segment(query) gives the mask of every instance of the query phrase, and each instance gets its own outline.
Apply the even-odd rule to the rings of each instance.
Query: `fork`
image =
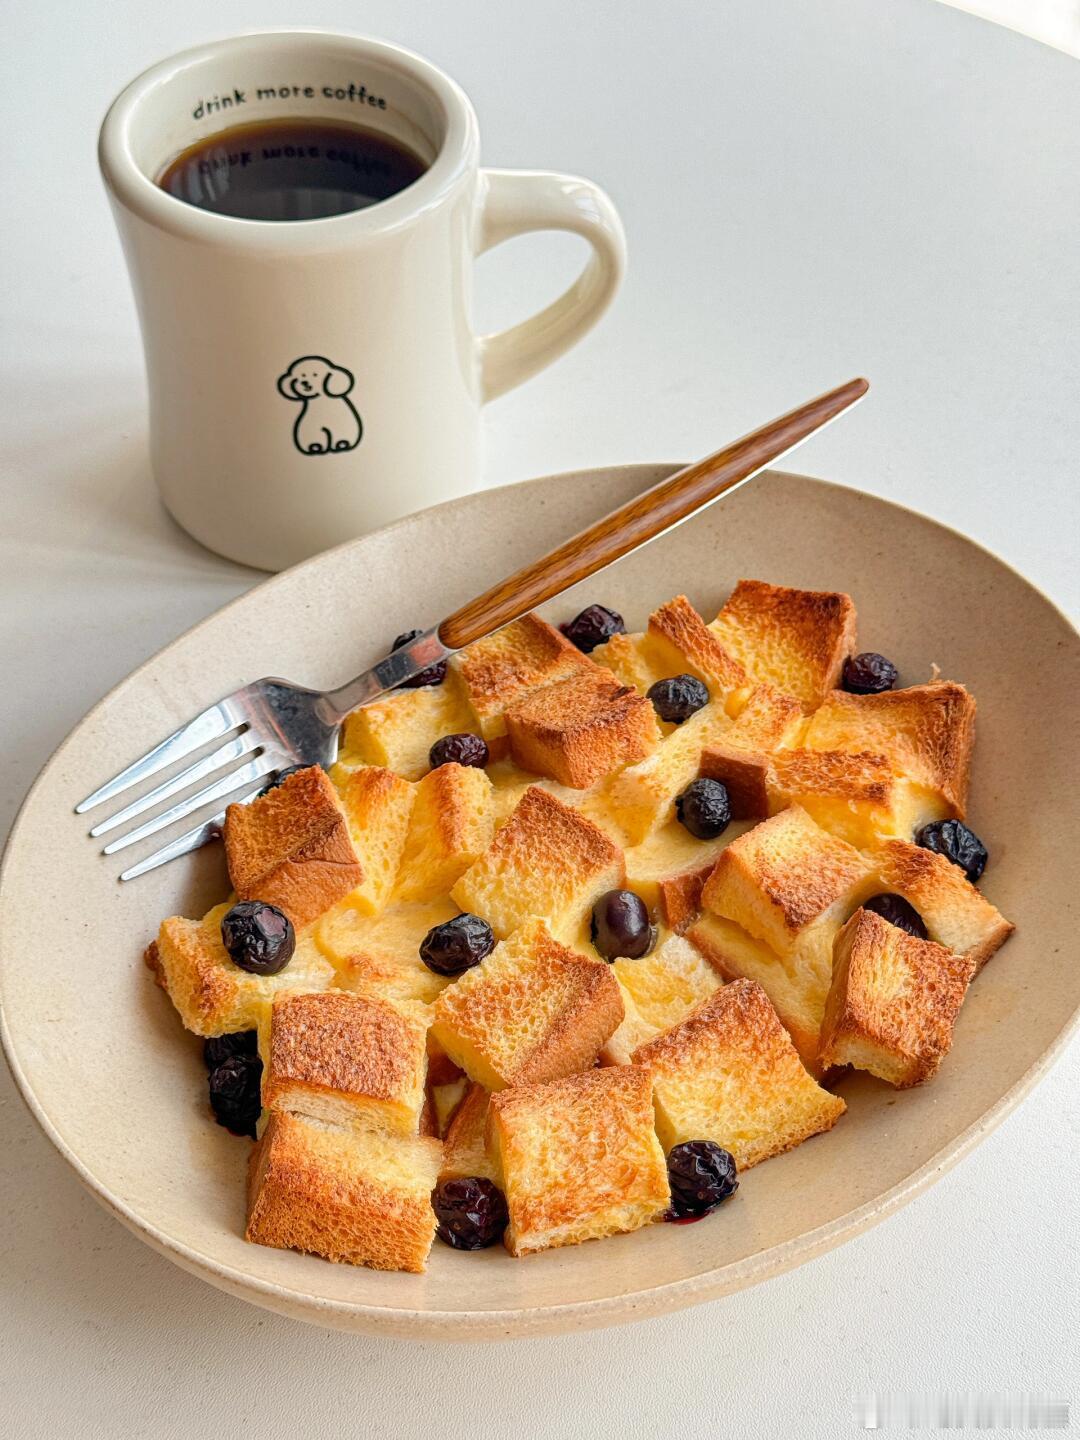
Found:
[[[865,379],[854,379],[772,421],[721,450],[663,480],[570,539],[554,551],[513,574],[338,689],[323,693],[271,676],[245,686],[206,709],[76,805],[79,815],[118,797],[218,740],[225,742],[117,810],[89,830],[92,838],[123,830],[102,848],[107,856],[139,842],[229,797],[247,804],[284,768],[300,765],[331,765],[337,757],[339,732],[346,715],[512,621],[679,524],[783,457],[862,398],[869,388]],[[225,813],[223,808],[122,872],[120,880],[132,880],[219,837]],[[121,828],[169,801],[175,802],[129,829]]]

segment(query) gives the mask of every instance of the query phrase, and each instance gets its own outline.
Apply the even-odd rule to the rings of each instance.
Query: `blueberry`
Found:
[[[898,928],[915,937],[924,940],[928,938],[926,926],[918,912],[899,894],[887,893],[876,896],[865,902],[863,908],[876,914]]]
[[[436,686],[442,684],[447,674],[447,660],[442,660],[409,679],[402,682],[400,688],[418,688]],[[394,651],[410,643],[424,633],[421,629],[412,629],[397,636],[390,650]]]
[[[289,918],[277,907],[261,901],[245,901],[234,905],[224,916],[221,923],[222,942],[231,959],[241,969],[257,975],[277,975],[289,962],[295,950],[295,933]]]
[[[483,769],[489,762],[489,750],[484,740],[479,736],[470,732],[462,732],[442,737],[433,744],[429,752],[429,760],[433,769],[447,763],[451,763]]]
[[[420,946],[420,958],[430,971],[443,976],[456,977],[479,963],[494,949],[495,941],[492,929],[484,920],[474,914],[464,913],[432,928],[425,937]]]
[[[261,1112],[261,1083],[262,1063],[257,1055],[232,1054],[210,1072],[208,1084],[210,1105],[218,1123],[236,1134],[255,1137],[257,1121]]]
[[[622,615],[602,605],[591,605],[579,613],[573,620],[560,626],[562,633],[579,649],[585,653],[589,653],[618,633],[624,633],[626,628]]]
[[[648,689],[647,696],[652,702],[655,710],[660,719],[679,726],[709,702],[709,693],[705,685],[697,678],[688,674],[680,674],[673,677],[658,681]]]
[[[846,660],[843,668],[841,685],[843,690],[857,694],[876,694],[891,690],[895,685],[898,678],[897,667],[889,660],[877,652],[863,652]]]
[[[463,1177],[444,1180],[439,1183],[432,1195],[432,1205],[437,1218],[436,1231],[440,1239],[453,1248],[465,1250],[478,1250],[495,1244],[502,1236],[508,1222],[508,1213],[504,1195],[489,1179],[478,1177]]]
[[[691,783],[683,792],[676,797],[675,806],[677,819],[690,834],[699,839],[706,840],[716,838],[726,829],[732,818],[731,803],[727,788],[721,782],[706,778],[699,778]]]
[[[988,852],[984,844],[974,832],[959,820],[950,819],[928,823],[915,836],[917,845],[943,855],[963,870],[972,885],[980,879],[988,861]]]
[[[670,1218],[679,1219],[708,1215],[739,1188],[736,1167],[732,1154],[713,1141],[689,1141],[673,1147],[668,1156],[667,1165],[672,1201]]]
[[[253,1029],[208,1038],[204,1041],[203,1050],[204,1062],[209,1072],[215,1069],[225,1060],[234,1055],[243,1055],[252,1056],[257,1054],[257,1031]]]
[[[598,952],[606,961],[611,962],[618,958],[636,959],[646,955],[653,947],[656,937],[655,928],[651,925],[648,910],[641,898],[634,892],[616,889],[605,893],[594,904],[591,921],[591,938]]]

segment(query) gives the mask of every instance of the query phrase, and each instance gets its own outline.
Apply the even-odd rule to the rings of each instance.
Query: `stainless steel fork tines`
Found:
[[[76,805],[80,814],[135,791],[149,781],[164,776],[91,827],[89,834],[95,838],[118,833],[102,847],[109,856],[215,806],[215,812],[121,873],[121,880],[131,879],[195,849],[217,835],[224,820],[223,801],[247,802],[260,792],[268,778],[294,763],[331,765],[336,760],[340,723],[350,710],[410,678],[451,653],[429,630],[378,663],[374,668],[339,690],[323,694],[274,677],[257,681],[214,703]],[[165,772],[219,740],[224,742],[174,773]]]

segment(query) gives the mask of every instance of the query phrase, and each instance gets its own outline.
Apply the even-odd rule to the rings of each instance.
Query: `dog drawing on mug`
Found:
[[[359,415],[348,397],[354,386],[354,376],[350,371],[321,356],[304,356],[293,361],[277,382],[278,391],[287,399],[300,404],[301,409],[293,428],[293,439],[298,451],[307,455],[345,452],[356,448],[362,438],[363,426]]]

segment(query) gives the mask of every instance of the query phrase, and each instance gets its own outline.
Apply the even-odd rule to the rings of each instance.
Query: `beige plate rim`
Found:
[[[327,1300],[253,1277],[163,1233],[115,1195],[93,1175],[54,1127],[16,1056],[3,999],[3,964],[0,958],[0,1044],[20,1095],[38,1124],[93,1197],[133,1233],[181,1267],[229,1293],[291,1316],[305,1308],[310,1321],[334,1324],[337,1316],[352,1330],[388,1331],[407,1337],[478,1340],[599,1327],[671,1311],[743,1289],[784,1272],[865,1231],[892,1214],[960,1161],[1015,1108],[1052,1067],[1080,1026],[1080,1006],[1067,1018],[1054,1039],[1016,1082],[972,1124],[899,1183],[852,1212],[751,1257],[678,1280],[589,1301],[494,1311],[420,1310]],[[12,855],[18,846],[24,817],[39,787],[79,733],[115,695],[213,621],[284,579],[371,538],[363,535],[270,577],[197,622],[129,673],[87,712],[45,762],[19,807],[0,861],[0,905]],[[908,506],[828,480],[787,471],[771,471],[774,475],[870,500],[925,521],[992,559],[1038,595],[1076,635],[1072,622],[1041,588],[982,544],[951,527]],[[640,471],[645,479],[681,468],[681,462],[635,462],[560,472],[490,489],[486,494],[537,489],[566,477],[595,478]],[[373,534],[385,536],[417,519],[411,515]],[[427,515],[460,502],[451,500],[418,513]]]

